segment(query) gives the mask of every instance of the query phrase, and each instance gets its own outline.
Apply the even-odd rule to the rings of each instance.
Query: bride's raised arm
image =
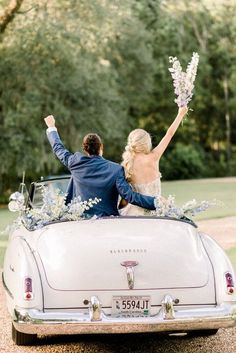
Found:
[[[186,107],[180,107],[178,111],[178,113],[175,119],[168,129],[165,135],[160,142],[152,151],[153,155],[155,159],[159,160],[164,152],[168,146],[171,140],[188,110],[189,109],[185,106]]]

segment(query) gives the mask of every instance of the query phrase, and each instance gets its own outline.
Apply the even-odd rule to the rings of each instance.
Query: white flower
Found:
[[[177,97],[175,101],[179,107],[186,106],[191,100],[193,95],[194,83],[196,77],[198,64],[199,62],[199,54],[194,52],[192,55],[192,58],[187,67],[187,71],[183,73],[181,65],[179,61],[176,57],[169,57],[169,62],[173,65],[169,70],[173,79],[174,91]]]
[[[41,227],[50,222],[61,220],[76,220],[83,219],[84,210],[88,210],[96,204],[102,200],[97,198],[94,199],[90,198],[89,201],[82,201],[80,196],[73,199],[69,205],[65,205],[66,195],[61,193],[62,192],[58,189],[53,192],[46,187],[42,185],[43,206],[39,209],[34,209],[26,210],[25,214],[22,216],[21,220],[27,228],[32,230]]]
[[[166,200],[162,196],[157,196],[155,201],[156,211],[150,213],[153,215],[155,215],[159,217],[168,217],[180,219],[185,217],[188,216],[195,216],[197,213],[202,212],[206,210],[210,207],[215,206],[220,204],[219,202],[215,200],[211,201],[202,201],[198,203],[195,199],[192,200],[187,202],[181,207],[177,207],[175,204],[175,198],[173,195],[169,195]]]

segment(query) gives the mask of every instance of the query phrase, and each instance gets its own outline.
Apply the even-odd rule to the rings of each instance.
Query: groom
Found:
[[[96,197],[102,200],[86,212],[87,214],[96,215],[100,217],[104,216],[119,215],[117,205],[119,195],[129,203],[151,210],[155,210],[155,198],[142,195],[133,191],[131,187],[125,178],[123,167],[116,163],[110,161],[103,158],[103,145],[99,136],[96,134],[91,133],[85,136],[83,140],[83,147],[85,154],[78,152],[73,154],[66,149],[61,141],[56,128],[54,116],[50,115],[44,119],[47,126],[47,136],[53,150],[57,157],[69,170],[72,176],[68,190],[68,202],[75,197],[80,196],[82,201],[93,199]]]

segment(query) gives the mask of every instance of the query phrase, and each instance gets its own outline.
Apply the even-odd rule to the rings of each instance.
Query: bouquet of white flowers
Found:
[[[193,52],[192,58],[187,67],[186,72],[182,71],[181,65],[179,61],[176,57],[169,57],[169,62],[172,63],[172,67],[169,70],[173,79],[174,92],[177,96],[175,103],[180,107],[187,106],[191,100],[193,95],[194,83],[196,77],[198,64],[199,62],[199,57],[198,53]]]
[[[157,216],[160,217],[167,217],[181,219],[181,218],[194,216],[199,213],[205,211],[209,208],[213,206],[221,205],[220,201],[215,200],[211,201],[202,201],[198,202],[194,199],[185,203],[185,204],[180,207],[176,206],[175,203],[175,197],[171,195],[169,195],[166,199],[161,196],[157,196],[156,201],[156,209],[155,211],[151,211],[151,215]]]
[[[77,197],[72,200],[70,204],[66,205],[65,202],[66,198],[66,194],[61,193],[59,189],[51,191],[46,187],[42,185],[42,190],[43,204],[41,208],[34,208],[26,210],[20,217],[23,223],[27,229],[32,230],[40,228],[49,223],[55,221],[72,221],[79,220],[84,218],[84,212],[88,210],[101,201],[102,200],[97,198],[93,199],[89,199],[88,201],[81,201],[81,197]]]

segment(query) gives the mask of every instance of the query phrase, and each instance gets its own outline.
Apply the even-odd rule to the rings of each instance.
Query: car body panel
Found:
[[[80,222],[63,223],[48,226],[38,240],[37,249],[43,265],[49,286],[58,290],[127,290],[127,281],[125,268],[121,266],[121,262],[130,260],[139,262],[135,269],[135,284],[134,288],[138,290],[149,289],[203,287],[207,285],[211,273],[209,260],[204,250],[200,239],[197,234],[197,230],[193,226],[173,221],[166,222],[165,220],[154,221],[149,218],[140,220],[120,219],[88,220]]]

